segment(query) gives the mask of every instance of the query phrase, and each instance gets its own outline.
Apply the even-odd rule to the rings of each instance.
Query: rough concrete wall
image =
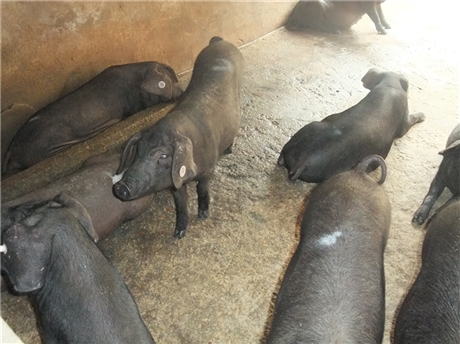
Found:
[[[2,149],[3,153],[17,130],[35,111],[81,85],[110,65],[151,60],[159,61],[170,65],[178,72],[190,69],[196,56],[213,35],[219,35],[239,46],[251,41],[283,25],[296,0],[285,0],[281,2],[136,2],[1,2],[2,22],[1,101],[2,111]]]

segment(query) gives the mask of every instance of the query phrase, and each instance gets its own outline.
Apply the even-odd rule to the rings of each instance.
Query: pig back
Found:
[[[422,250],[422,266],[416,279],[404,300],[398,313],[395,325],[394,336],[394,344],[449,344],[460,343],[460,262],[459,258],[460,252],[460,202],[457,201],[438,212],[428,224]]]
[[[387,195],[377,183],[364,173],[353,170],[335,176],[320,184],[312,193],[308,201],[303,217],[299,244],[287,268],[277,299],[272,327],[267,343],[296,343],[300,342],[323,343],[380,343],[383,337],[384,315],[384,278],[383,255],[390,223],[391,211]]]

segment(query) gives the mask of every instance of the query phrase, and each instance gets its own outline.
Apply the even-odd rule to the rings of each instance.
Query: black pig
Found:
[[[218,159],[225,152],[230,153],[240,122],[240,90],[242,79],[243,58],[239,50],[234,45],[214,36],[207,47],[203,49],[196,59],[190,83],[175,108],[151,127],[140,132],[131,137],[125,148],[121,163],[117,173],[123,175],[122,179],[114,185],[114,192],[121,200],[130,200],[168,188],[172,189],[176,208],[176,224],[174,236],[180,238],[184,236],[188,222],[187,199],[187,191],[186,184],[192,181],[197,181],[198,204],[198,217],[203,218],[208,217],[209,201],[209,184]]]
[[[395,138],[401,137],[416,123],[424,120],[424,115],[420,113],[409,115],[407,98],[408,82],[404,76],[393,72],[381,72],[374,68],[369,70],[362,79],[363,86],[371,91],[359,103],[341,113],[328,116],[321,121],[315,121],[308,124],[298,131],[284,146],[278,160],[278,164],[287,168],[289,172],[289,179],[315,183],[320,182],[334,175],[351,169],[367,156],[376,154],[386,158]]]
[[[383,257],[390,225],[391,211],[389,200],[383,189],[370,177],[365,173],[370,164],[382,166],[382,174],[379,184],[384,182],[386,171],[385,164],[382,158],[376,155],[367,157],[353,170],[332,177],[315,188],[309,198],[302,220],[299,244],[288,266],[277,297],[272,325],[267,340],[269,344],[320,343],[381,343],[383,336],[385,314],[384,289],[384,266]]]
[[[422,264],[419,274],[404,300],[398,313],[394,331],[394,344],[460,344],[460,211],[460,202],[458,201],[449,205],[437,213],[428,224],[427,230],[422,249]]]
[[[1,254],[2,269],[7,275],[15,290],[20,293],[27,293],[36,310],[44,343],[108,343],[155,343],[152,337],[140,316],[137,306],[123,279],[116,269],[103,255],[94,243],[98,238],[86,209],[80,203],[62,193],[52,200],[30,202],[12,208],[2,209],[2,240],[7,252]]]
[[[340,33],[340,31],[349,29],[353,25],[365,14],[369,16],[373,22],[379,34],[386,34],[385,29],[391,29],[384,16],[381,6],[382,1],[332,1],[320,0],[308,1],[302,0],[297,3],[292,12],[286,25],[287,30],[295,30],[310,29],[332,33]]]
[[[169,66],[156,62],[142,62],[109,67],[76,90],[48,105],[31,117],[17,132],[10,144],[5,157],[3,173],[8,175],[27,168],[82,141],[94,136],[125,118],[146,108],[179,97],[181,92],[176,74]]]
[[[419,225],[422,225],[428,217],[430,211],[436,201],[446,187],[451,191],[453,195],[450,200],[445,203],[441,208],[455,201],[460,200],[460,122],[450,134],[447,141],[446,148],[439,153],[443,155],[443,157],[437,173],[430,186],[429,190],[422,203],[413,216],[412,223]]]

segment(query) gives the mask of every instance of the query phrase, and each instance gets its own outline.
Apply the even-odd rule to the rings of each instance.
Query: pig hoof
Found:
[[[232,151],[233,147],[233,144],[229,146],[224,152],[224,154],[231,154],[233,150]]]
[[[198,217],[204,219],[204,218],[208,218],[209,216],[209,210],[199,210],[198,215]]]
[[[174,233],[174,237],[178,238],[179,239],[183,238],[185,235],[186,231],[184,230],[178,230],[176,229]]]
[[[417,212],[413,217],[412,220],[412,224],[421,225],[425,222],[426,218],[426,216],[427,215],[421,214]]]

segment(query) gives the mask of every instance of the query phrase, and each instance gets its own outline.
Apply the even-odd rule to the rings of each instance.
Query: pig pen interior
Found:
[[[300,219],[305,201],[315,184],[288,181],[286,170],[276,165],[279,152],[292,135],[307,123],[344,110],[357,102],[367,94],[360,81],[369,68],[375,67],[404,73],[409,81],[409,107],[411,112],[425,112],[425,122],[416,125],[401,139],[396,140],[387,158],[388,175],[383,187],[390,197],[392,208],[392,223],[385,255],[386,295],[386,319],[384,343],[390,343],[390,335],[397,308],[414,280],[420,264],[420,251],[425,229],[411,225],[412,216],[424,197],[441,161],[438,151],[444,148],[447,136],[459,120],[459,48],[456,37],[455,14],[444,7],[422,2],[390,2],[382,6],[391,27],[386,36],[378,35],[371,20],[365,16],[349,31],[336,35],[313,32],[289,32],[283,27],[240,48],[245,60],[241,127],[234,145],[233,153],[220,159],[211,184],[210,218],[203,220],[196,218],[196,192],[193,184],[188,188],[191,219],[185,238],[179,240],[173,237],[175,214],[173,199],[169,191],[157,193],[148,211],[120,228],[99,243],[99,247],[121,272],[139,307],[142,317],[158,343],[260,343],[270,322],[271,308],[285,267],[296,245]],[[1,315],[25,343],[40,343],[33,312],[26,297],[2,293]],[[151,109],[135,118],[132,126],[139,128],[146,125],[148,116],[153,117]],[[3,198],[17,196],[7,180],[2,183]],[[35,173],[45,173],[53,161],[44,163]],[[188,72],[180,75],[185,86],[192,73]],[[449,198],[446,190],[434,208]],[[100,140],[111,140],[106,134],[94,139],[95,145]],[[25,172],[20,178],[31,177]]]

